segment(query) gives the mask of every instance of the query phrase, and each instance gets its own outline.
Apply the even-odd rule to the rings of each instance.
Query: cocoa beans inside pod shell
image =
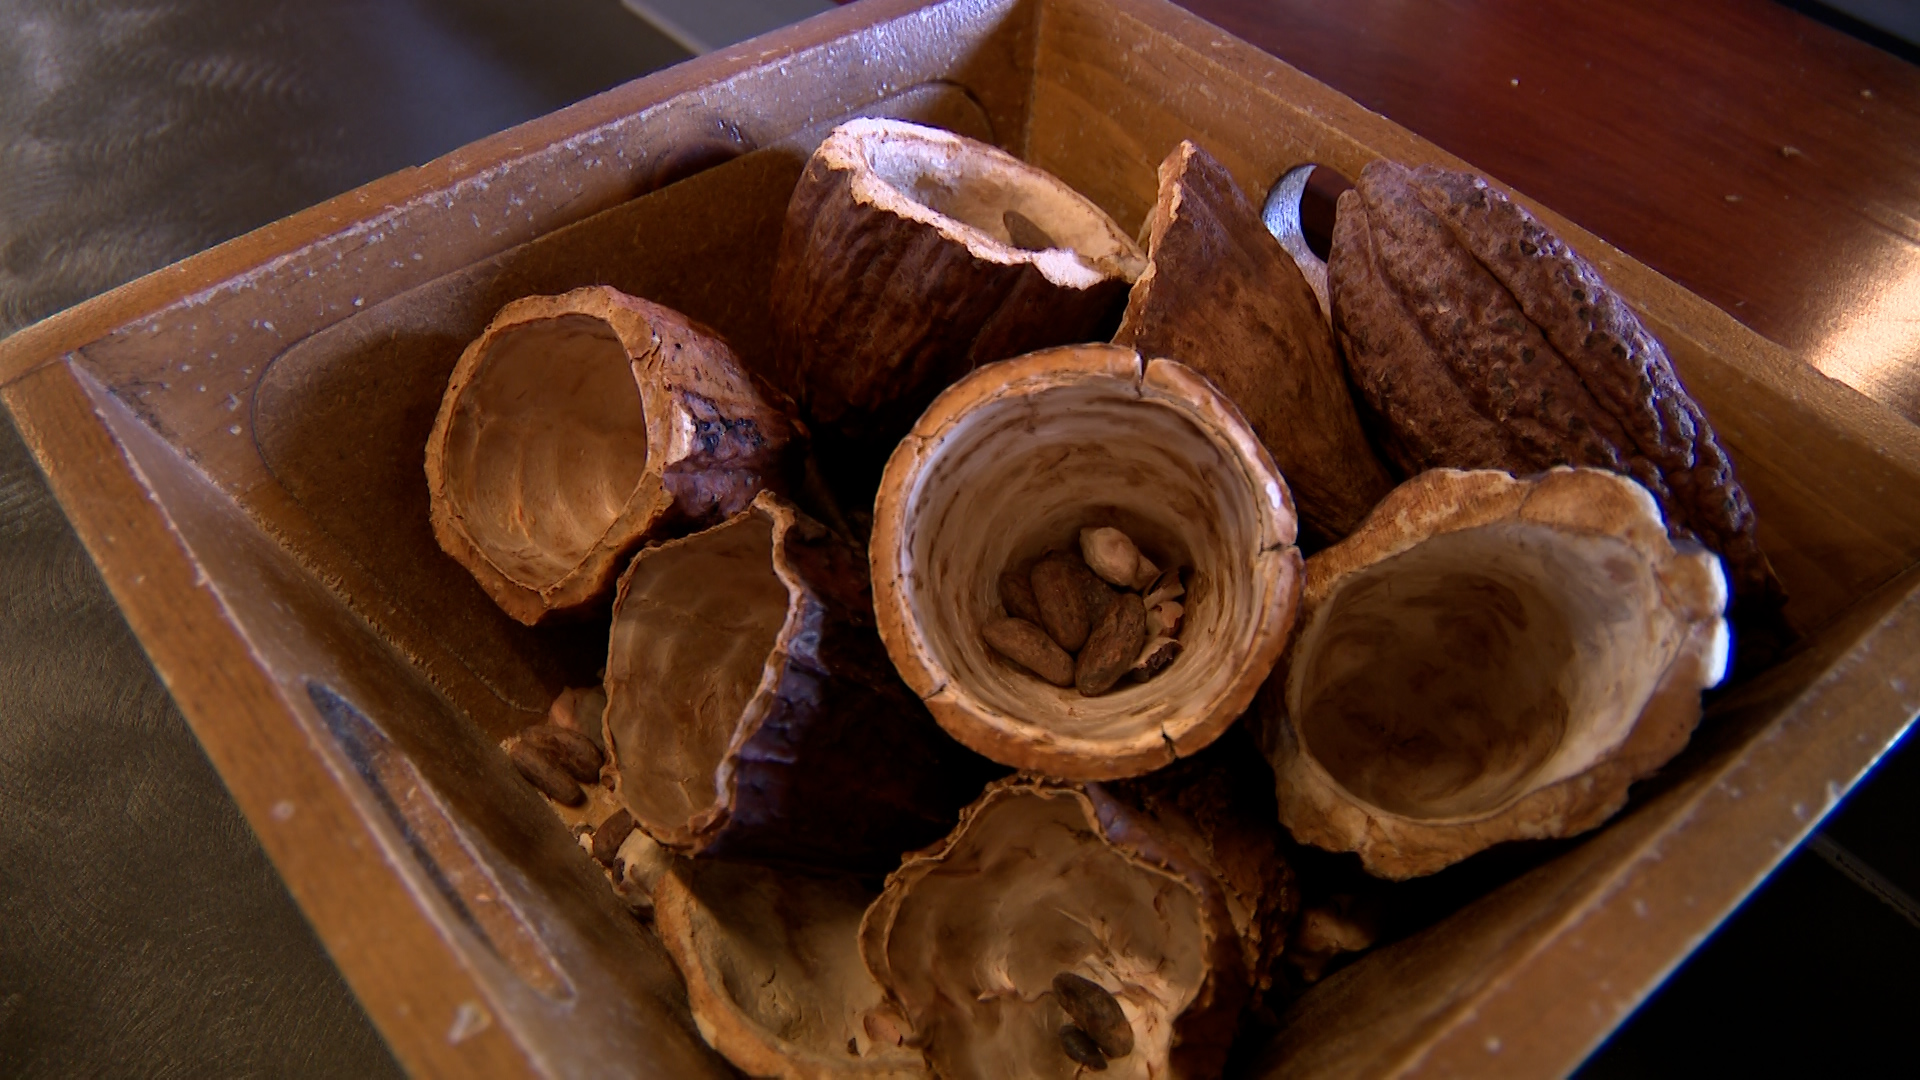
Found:
[[[622,798],[646,833],[680,854],[710,854],[817,867],[876,870],[891,866],[902,852],[937,839],[996,770],[943,733],[890,666],[875,631],[864,554],[771,493],[762,493],[747,510],[706,531],[642,550],[620,583],[609,642],[606,726]]]
[[[860,119],[837,127],[813,154],[789,205],[774,275],[773,307],[783,388],[800,402],[818,437],[824,465],[855,503],[867,501],[886,456],[936,393],[972,368],[1039,347],[1105,338],[1144,259],[1132,239],[1099,208],[1054,177],[992,146],[941,130],[888,119]]]
[[[871,562],[880,632],[897,667],[945,728],[964,744],[1003,764],[1061,778],[1108,779],[1142,774],[1206,747],[1246,709],[1292,629],[1301,562],[1288,488],[1237,411],[1205,380],[1172,360],[1143,361],[1136,353],[1109,344],[1052,349],[981,368],[941,395],[891,457],[876,505]],[[1126,680],[1096,698],[1048,684],[995,657],[979,633],[983,622],[999,614],[999,574],[1046,558],[1078,558],[1080,530],[1109,526],[1122,530],[1155,567],[1187,568],[1178,656],[1148,681]],[[1041,562],[1032,575],[1042,614],[1047,607]],[[1110,605],[1118,595],[1081,567]],[[1142,639],[1123,660],[1123,673],[1141,659]]]
[[[686,978],[689,1002],[701,1033],[716,1050],[749,1076],[801,1080],[844,1077],[902,1080],[929,1076],[920,1053],[904,1044],[907,1032],[860,959],[858,939],[859,922],[877,891],[855,878],[814,875],[718,860],[678,860],[653,886],[654,918],[659,937]]]
[[[744,509],[760,489],[784,482],[798,432],[779,393],[753,379],[720,337],[670,309],[602,287],[589,287],[558,296],[525,298],[506,305],[457,362],[428,443],[425,463],[435,537],[509,615],[528,625],[604,602],[627,556],[645,541],[714,522]]]
[[[1074,1024],[1110,1055],[1107,1074],[1123,1077],[1211,1077],[1220,1072],[1251,983],[1225,883],[1189,846],[1194,835],[1098,784],[1075,784],[1022,777],[993,784],[943,843],[907,858],[861,923],[861,951],[868,968],[900,1010],[937,1076],[955,1078],[1074,1077],[1077,1063],[1062,1052],[1061,1028]],[[1062,974],[1086,981],[1117,1006],[1124,1031],[1104,1025],[1104,1012],[1078,1000],[1065,1008],[1056,989]]]
[[[1503,840],[1568,836],[1596,827],[1625,804],[1629,785],[1651,774],[1683,748],[1700,717],[1700,692],[1720,682],[1727,665],[1726,586],[1718,558],[1696,545],[1671,541],[1653,496],[1630,479],[1606,471],[1557,469],[1525,481],[1500,472],[1428,471],[1403,485],[1350,538],[1308,560],[1299,636],[1261,696],[1260,717],[1278,780],[1280,817],[1299,841],[1329,850],[1357,852],[1369,873],[1397,880],[1431,873]]]
[[[1296,500],[1303,530],[1322,545],[1350,533],[1394,483],[1369,443],[1320,304],[1297,265],[1261,222],[1260,214],[1221,164],[1189,140],[1180,144],[1159,167],[1159,194],[1148,227],[1149,269],[1135,282],[1116,341],[1150,357],[1172,357],[1204,375],[1237,405],[1285,475]]]
[[[1594,268],[1522,207],[1475,176],[1425,165],[1415,170],[1383,159],[1367,165],[1354,190],[1341,195],[1329,264],[1333,320],[1352,378],[1393,462],[1407,476],[1429,468],[1498,469],[1524,475],[1560,465],[1600,468],[1630,476],[1654,494],[1675,537],[1696,539],[1722,556],[1740,602],[1776,609],[1785,595],[1755,536],[1755,512],[1707,418],[1680,383],[1666,350]]]

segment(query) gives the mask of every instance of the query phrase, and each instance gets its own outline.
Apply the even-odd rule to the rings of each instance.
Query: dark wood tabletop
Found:
[[[1920,422],[1920,68],[1769,0],[1623,0],[1599,5],[1577,0],[1344,0],[1179,0],[1184,6],[1394,120],[1591,230],[1832,376]]]

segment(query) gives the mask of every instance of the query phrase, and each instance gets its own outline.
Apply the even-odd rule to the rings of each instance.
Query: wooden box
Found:
[[[909,116],[988,138],[1058,174],[1134,229],[1153,202],[1156,163],[1183,136],[1202,142],[1256,192],[1297,162],[1320,161],[1353,175],[1372,157],[1461,163],[1263,53],[1158,0],[870,0],[628,85],[347,195],[126,286],[0,342],[3,397],[135,631],[299,903],[401,1061],[419,1074],[724,1076],[727,1067],[699,1041],[671,964],[495,746],[599,665],[596,629],[531,631],[507,620],[430,538],[423,443],[455,356],[501,303],[601,281],[673,305],[724,330],[750,359],[767,353],[766,288],[782,210],[804,154],[836,120],[860,112]],[[1320,985],[1303,1000],[1262,1068],[1273,1075],[1548,1074],[1569,1071],[1741,900],[1901,733],[1920,701],[1920,432],[1583,231],[1540,209],[1648,318],[1735,457],[1807,642],[1791,659],[1721,695],[1691,747],[1612,824]]]

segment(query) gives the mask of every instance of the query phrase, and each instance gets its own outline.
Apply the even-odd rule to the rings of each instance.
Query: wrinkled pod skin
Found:
[[[1272,810],[1248,815],[1238,794],[1226,794],[1229,762],[1211,750],[1208,763],[1126,782],[1077,784],[1024,776],[997,782],[965,813],[959,827],[943,842],[906,859],[861,923],[861,954],[936,1074],[946,1077],[1075,1076],[1075,1064],[1058,1042],[1066,1018],[1054,982],[1063,973],[1090,980],[1117,1000],[1131,1028],[1132,1051],[1106,1063],[1113,1076],[1218,1076],[1250,995],[1280,953],[1297,900],[1290,872],[1280,858]]]
[[[997,769],[948,738],[895,673],[875,630],[864,553],[768,491],[746,510],[709,530],[642,550],[622,580],[614,609],[606,678],[606,727],[622,799],[648,834],[679,854],[731,857],[826,869],[877,871],[894,866],[901,852],[937,839]]]
[[[799,403],[815,429],[824,468],[849,505],[868,503],[888,453],[938,391],[979,365],[1052,345],[1105,338],[1144,262],[1137,246],[1105,213],[1057,179],[983,142],[898,120],[860,119],[837,127],[813,154],[789,203],[775,269],[772,306],[779,347],[777,379]]]
[[[1725,578],[1716,556],[1695,544],[1671,541],[1652,495],[1630,479],[1598,469],[1557,469],[1526,480],[1495,471],[1432,470],[1400,486],[1350,538],[1308,560],[1299,632],[1256,703],[1262,737],[1276,773],[1280,818],[1298,841],[1332,851],[1355,851],[1369,874],[1398,880],[1429,874],[1502,841],[1570,836],[1597,827],[1624,805],[1630,785],[1654,773],[1685,746],[1701,715],[1700,693],[1723,679],[1728,661]]]
[[[427,445],[425,464],[435,538],[511,617],[528,625],[603,609],[616,577],[630,554],[644,543],[701,527],[743,510],[760,490],[789,488],[804,455],[805,429],[791,419],[792,402],[748,373],[726,343],[710,330],[667,308],[605,287],[587,287],[559,296],[524,297],[505,306],[457,362]]]
[[[1377,160],[1365,167],[1354,190],[1341,195],[1329,263],[1333,321],[1355,386],[1373,419],[1382,448],[1404,476],[1429,468],[1500,469],[1522,475],[1560,465],[1601,468],[1632,477],[1655,495],[1676,538],[1699,540],[1724,558],[1736,598],[1758,613],[1777,611],[1785,594],[1756,538],[1754,511],[1706,417],[1681,384],[1665,349],[1592,266],[1514,201],[1471,174]]]

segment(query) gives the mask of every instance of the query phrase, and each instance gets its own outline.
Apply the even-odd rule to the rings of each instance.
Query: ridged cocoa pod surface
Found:
[[[817,430],[824,462],[839,484],[868,497],[889,452],[939,390],[979,365],[1047,346],[1106,338],[1144,260],[1137,246],[1104,212],[1056,178],[982,142],[904,121],[862,118],[840,126],[815,150],[789,203],[773,284],[773,314],[780,345],[779,378]]]
[[[435,537],[507,613],[526,625],[588,609],[604,601],[627,557],[644,542],[711,523],[744,509],[762,488],[783,485],[804,444],[804,431],[790,419],[791,403],[747,373],[731,349],[715,333],[670,309],[605,287],[587,287],[559,296],[524,297],[505,306],[457,362],[428,443],[425,463]]]
[[[1719,559],[1694,542],[1671,540],[1654,498],[1633,480],[1605,470],[1561,468],[1524,480],[1500,471],[1431,470],[1398,487],[1349,539],[1308,559],[1298,634],[1259,696],[1257,710],[1276,779],[1280,818],[1298,841],[1332,851],[1355,851],[1369,874],[1397,880],[1430,874],[1502,841],[1570,836],[1597,827],[1624,805],[1631,785],[1653,774],[1685,746],[1701,716],[1701,692],[1721,682],[1728,663],[1727,590]]]
[[[1330,331],[1311,286],[1224,167],[1194,143],[1184,140],[1159,167],[1159,194],[1148,227],[1148,268],[1134,284],[1116,341],[1147,356],[1173,358],[1204,375],[1238,406],[1289,482],[1305,533],[1321,546],[1346,536],[1393,486],[1393,480],[1367,440]]]
[[[947,737],[893,669],[876,633],[865,554],[768,491],[746,510],[711,529],[642,550],[620,583],[608,648],[606,727],[622,800],[648,834],[679,854],[735,857],[807,867],[876,871],[893,867],[902,853],[942,836],[997,769]]]
[[[1354,383],[1375,418],[1382,448],[1405,476],[1430,468],[1499,469],[1522,475],[1561,465],[1601,468],[1632,477],[1655,495],[1675,536],[1698,540],[1725,558],[1736,597],[1759,610],[1778,609],[1784,593],[1756,539],[1754,512],[1704,414],[1682,386],[1663,346],[1589,264],[1511,199],[1470,174],[1377,160],[1364,168],[1355,190],[1341,195],[1329,263],[1333,321]]]
[[[951,1078],[1041,1077],[1066,1079],[1084,1075],[1061,1041],[1070,1017],[1060,1003],[1055,980],[1064,973],[1088,980],[1116,1000],[1132,1032],[1130,1051],[1105,1063],[1112,1076],[1204,1078],[1219,1075],[1256,975],[1285,940],[1278,930],[1297,902],[1284,863],[1274,862],[1273,817],[1241,819],[1220,795],[1186,787],[1221,780],[1218,775],[1183,774],[1169,773],[1108,786],[1019,776],[991,785],[944,842],[907,858],[862,921],[859,946],[868,968],[905,1021],[935,1074]],[[1242,933],[1264,918],[1273,936]]]

